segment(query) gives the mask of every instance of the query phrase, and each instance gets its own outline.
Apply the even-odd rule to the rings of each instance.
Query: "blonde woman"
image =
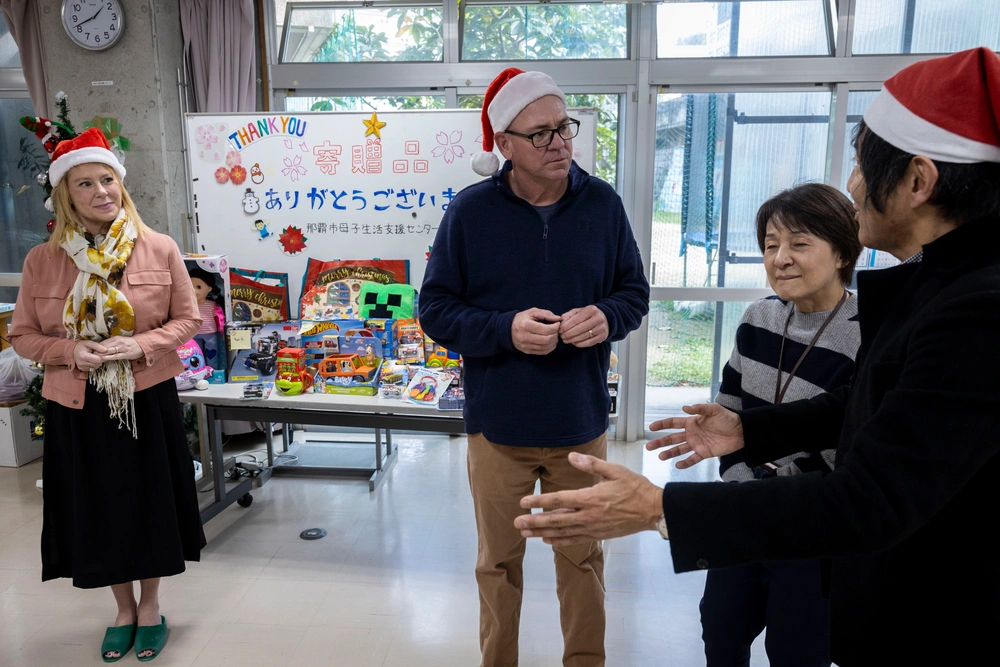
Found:
[[[140,662],[156,658],[166,642],[166,621],[158,611],[159,578],[183,573],[185,561],[198,560],[205,540],[201,525],[191,457],[188,452],[173,376],[183,369],[174,348],[191,338],[201,325],[195,295],[175,241],[146,227],[122,183],[125,172],[99,130],[92,129],[57,145],[49,170],[56,224],[49,242],[34,248],[26,257],[10,339],[18,354],[46,365],[43,394],[48,400],[43,466],[44,498],[42,541],[42,581],[67,577],[79,588],[111,587],[118,606],[117,618],[105,635],[101,656],[106,663],[118,660],[134,646]],[[134,581],[140,581],[140,598],[135,598]]]

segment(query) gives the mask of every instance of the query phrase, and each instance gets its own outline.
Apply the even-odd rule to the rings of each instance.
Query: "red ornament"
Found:
[[[55,222],[54,218],[49,220],[46,226],[47,232],[51,234],[53,231],[55,226]]]
[[[215,178],[218,184],[223,184],[229,181],[230,177],[230,171],[225,167],[219,167],[215,172]]]
[[[229,174],[231,181],[234,185],[240,185],[247,179],[247,171],[242,165],[234,165]]]

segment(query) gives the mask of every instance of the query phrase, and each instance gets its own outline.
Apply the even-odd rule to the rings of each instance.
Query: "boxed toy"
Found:
[[[405,363],[411,365],[424,365],[424,335],[417,320],[398,320],[398,336],[397,357]]]
[[[398,399],[402,398],[403,392],[408,384],[409,374],[409,369],[406,365],[396,361],[384,361],[380,373],[380,377],[379,396],[383,398]]]
[[[277,369],[277,359],[279,351],[287,347],[300,347],[299,321],[292,321],[284,323],[252,325],[253,324],[230,325],[227,329],[227,344],[229,364],[229,382],[261,382],[267,380],[273,380]]]
[[[220,296],[220,304],[224,313],[225,323],[234,322],[231,295],[230,272],[227,255],[213,255],[185,254],[183,257],[186,269],[190,275],[194,269],[200,269],[212,275],[214,282],[214,288]]]
[[[395,357],[399,334],[398,327],[398,320],[392,319],[367,319],[364,324],[365,328],[373,332],[377,338],[381,341],[384,358],[391,358]]]
[[[312,321],[302,320],[299,332],[302,346],[306,351],[305,360],[306,366],[312,366],[317,364],[326,357],[340,352],[339,346],[341,336],[347,332],[364,328],[364,321],[354,319],[347,319],[345,320],[323,321]]]
[[[436,409],[444,411],[457,410],[463,410],[465,401],[464,389],[452,386],[445,390],[440,399]]]
[[[377,388],[382,359],[377,357],[364,358],[356,352],[351,353],[340,353],[328,356],[319,363],[313,391],[317,393],[374,396]]]
[[[618,405],[618,393],[620,381],[620,374],[608,372],[607,384],[610,396],[610,400],[609,413],[613,415],[617,413]]]

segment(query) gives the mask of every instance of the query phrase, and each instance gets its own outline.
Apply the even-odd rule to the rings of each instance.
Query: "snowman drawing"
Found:
[[[252,190],[253,189],[247,188],[244,196],[242,202],[244,210],[247,214],[256,214],[259,210],[259,200]]]
[[[259,167],[259,163],[255,163],[250,170],[250,176],[253,183],[258,185],[262,183],[264,179],[264,175]]]

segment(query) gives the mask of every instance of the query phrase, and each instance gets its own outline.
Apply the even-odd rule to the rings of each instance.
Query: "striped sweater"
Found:
[[[737,331],[732,356],[723,369],[722,383],[715,402],[731,410],[740,410],[773,404],[782,336],[789,313],[795,310],[789,323],[782,368],[782,385],[830,311],[810,313],[800,313],[793,304],[772,296],[753,302],[745,312]],[[854,361],[860,342],[860,328],[857,322],[857,297],[852,294],[803,361],[783,398],[784,403],[806,399],[849,383],[854,371]],[[816,471],[827,472],[833,468],[835,451],[831,449],[814,454],[798,453],[773,462],[779,467],[777,475],[788,475]],[[746,481],[755,479],[754,473],[743,461],[742,452],[721,457],[720,472],[724,481]]]

